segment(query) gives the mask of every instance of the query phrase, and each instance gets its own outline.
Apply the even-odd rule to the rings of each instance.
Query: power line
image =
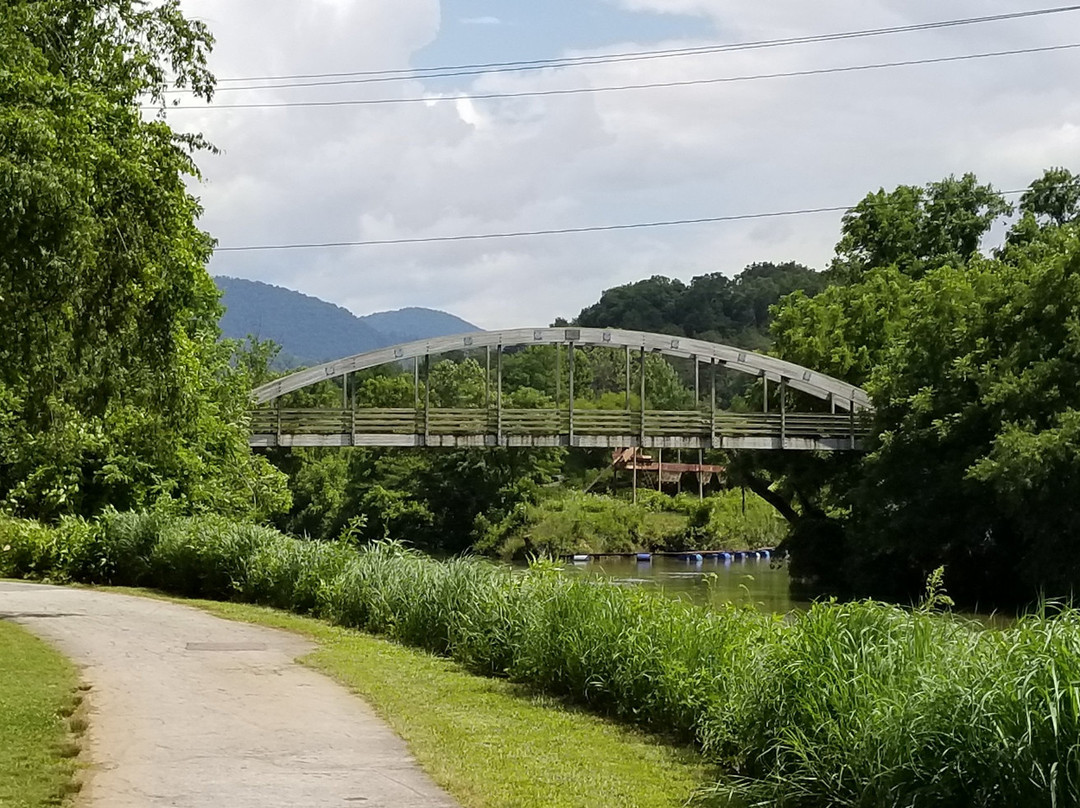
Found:
[[[340,248],[445,243],[562,235],[647,229],[714,223],[754,220],[851,211],[853,206],[827,206],[821,207],[769,212],[619,224],[502,232],[423,237],[267,245],[256,245],[216,248],[216,252],[245,252]],[[1011,196],[1023,194],[1025,190],[1000,191],[1000,196]]]
[[[468,76],[496,73],[530,71],[556,68],[660,59],[838,41],[933,30],[1061,14],[1080,10],[1080,4],[1019,12],[963,18],[917,24],[793,37],[672,49],[631,51],[600,55],[454,65],[440,67],[266,76],[219,78],[219,84],[238,82],[271,81],[275,82],[329,79],[344,79],[340,81],[320,81],[240,87],[218,87],[219,91],[297,88]]]
[[[763,74],[607,86],[527,91],[466,94],[459,97],[471,100],[487,100],[561,96],[665,88],[670,88],[849,73],[922,65],[951,63],[1011,56],[1044,53],[1080,48],[1080,43],[1059,45],[910,60]],[[176,110],[197,109],[267,109],[300,107],[311,108],[388,105],[418,103],[428,104],[440,100],[452,99],[458,97],[421,96],[403,98],[349,99],[329,101],[256,102],[250,103],[199,105],[173,105],[167,108]],[[160,109],[155,106],[147,106],[143,109]]]

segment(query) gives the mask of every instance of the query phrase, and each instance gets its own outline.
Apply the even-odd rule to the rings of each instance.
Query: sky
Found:
[[[490,99],[475,96],[702,80],[803,71],[1080,43],[1080,12],[859,39],[688,56],[434,78],[399,72],[393,81],[284,89],[231,89],[279,83],[246,78],[422,69],[668,50],[908,25],[1054,7],[1044,0],[547,0],[181,0],[187,14],[207,22],[217,39],[210,65],[221,83],[212,104],[168,111],[168,121],[178,130],[203,132],[221,153],[200,155],[202,224],[224,248],[429,238],[734,216],[854,204],[871,190],[933,181],[969,171],[1003,191],[1024,188],[1050,165],[1080,171],[1080,49],[886,69],[636,90]],[[359,315],[417,305],[449,311],[483,328],[533,327],[576,314],[611,287],[659,274],[684,280],[714,271],[733,276],[753,261],[797,261],[822,269],[839,238],[840,212],[678,226],[500,239],[310,249],[219,251],[210,264],[211,273],[264,281],[337,303]],[[421,98],[419,102],[312,107],[228,108],[229,104]]]

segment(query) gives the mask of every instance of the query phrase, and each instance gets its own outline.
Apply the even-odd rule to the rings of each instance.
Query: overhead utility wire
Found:
[[[301,243],[270,245],[256,245],[216,248],[215,252],[243,252],[338,248],[459,242],[619,231],[774,218],[825,213],[846,212],[852,210],[852,206],[830,206],[770,212],[610,225],[602,225],[535,230],[441,236],[312,243]],[[1000,191],[1001,196],[1021,195],[1026,190]]]
[[[369,106],[420,103],[428,104],[442,100],[454,100],[459,97],[470,100],[491,100],[559,96],[707,85],[858,72],[920,65],[950,63],[1010,56],[1052,52],[1080,48],[1080,43],[1058,45],[943,57],[774,73],[648,83],[562,89],[471,94],[463,94],[452,96],[425,96],[398,98],[352,99],[325,101],[256,102],[246,103],[199,105],[173,105],[166,108],[175,110],[196,109],[204,110],[227,109],[263,109],[304,107],[309,108],[355,106]],[[155,106],[147,106],[143,109],[160,109]]]
[[[775,39],[671,49],[631,51],[611,54],[531,60],[455,65],[440,67],[311,74],[223,78],[218,83],[266,81],[289,81],[315,79],[349,79],[341,81],[265,85],[252,87],[218,87],[218,91],[271,89],[297,87],[324,86],[453,77],[624,62],[637,61],[837,41],[1006,21],[1080,11],[1080,4],[1044,9],[898,26]]]

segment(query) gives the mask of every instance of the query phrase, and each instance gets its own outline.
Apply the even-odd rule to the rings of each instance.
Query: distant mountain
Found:
[[[403,342],[478,330],[475,326],[460,318],[442,311],[413,307],[358,317],[340,306],[294,291],[265,283],[227,277],[216,277],[215,281],[222,293],[222,302],[226,309],[220,324],[225,337],[242,339],[250,334],[262,339],[272,340],[283,348],[277,363],[283,367],[310,365]]]

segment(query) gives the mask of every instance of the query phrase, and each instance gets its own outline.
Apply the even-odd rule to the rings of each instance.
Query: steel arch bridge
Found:
[[[347,446],[442,447],[626,447],[692,449],[746,449],[859,451],[867,432],[862,415],[872,410],[864,390],[805,367],[733,346],[652,333],[611,329],[550,327],[477,332],[410,342],[344,358],[285,376],[253,390],[252,447]],[[554,345],[558,358],[564,345],[570,372],[566,401],[557,394],[554,409],[511,409],[503,406],[502,359],[506,349]],[[626,407],[619,410],[574,409],[573,364],[577,348],[600,347],[623,350],[626,364]],[[430,407],[430,387],[426,383],[431,356],[484,350],[488,397],[485,408],[449,409]],[[649,353],[693,361],[696,409],[685,411],[647,410],[646,373],[639,373],[639,389],[631,391],[631,365],[636,361],[643,370]],[[410,408],[357,408],[351,374],[385,365],[406,365],[412,361],[414,406]],[[779,387],[779,407],[769,412],[769,395],[763,396],[765,411],[752,413],[717,410],[716,377],[718,369],[748,374]],[[281,397],[328,380],[338,380],[342,390],[341,409],[285,409]],[[827,403],[828,412],[800,412],[792,408],[788,391],[797,391]],[[631,392],[639,394],[640,408],[631,408]]]

